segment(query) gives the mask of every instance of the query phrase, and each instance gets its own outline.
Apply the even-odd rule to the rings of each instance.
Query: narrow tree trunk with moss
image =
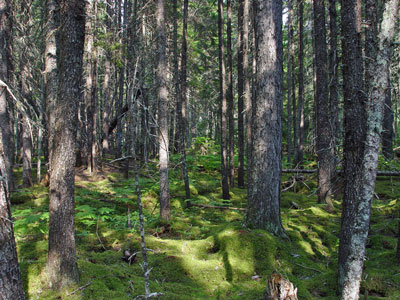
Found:
[[[331,151],[331,134],[329,110],[328,79],[327,51],[326,44],[325,17],[325,0],[313,0],[314,31],[314,48],[316,76],[316,97],[315,101],[316,121],[316,145],[318,168],[318,202],[327,204],[329,210],[333,209],[333,204],[331,200],[331,179],[333,164],[333,157]]]
[[[59,289],[79,280],[79,276],[75,251],[74,222],[74,170],[76,158],[75,152],[77,115],[79,102],[82,94],[82,67],[85,27],[85,3],[78,0],[71,1],[61,0],[59,8],[61,18],[57,44],[59,51],[58,60],[59,72],[57,101],[51,114],[55,118],[50,129],[53,139],[50,151],[50,166],[49,211],[50,215],[49,228],[49,247],[46,271],[50,288]]]
[[[368,235],[372,201],[377,171],[379,149],[381,143],[382,123],[384,112],[385,97],[389,85],[387,71],[390,60],[390,49],[395,33],[395,26],[398,15],[399,4],[397,0],[386,1],[377,41],[377,54],[375,62],[370,65],[370,74],[374,74],[371,83],[371,88],[367,105],[366,131],[363,151],[358,158],[362,163],[353,166],[353,182],[348,183],[345,189],[339,252],[339,286],[342,299],[358,299],[363,267],[363,263],[365,259],[365,247]],[[347,21],[354,20],[348,25],[353,26],[344,30],[345,35],[343,49],[348,51],[350,42],[356,45],[355,40],[346,40],[360,32],[360,27],[355,25],[360,23],[354,21],[362,19],[358,1],[342,7],[342,20]],[[357,135],[361,132],[353,132],[353,139]],[[345,130],[349,133],[349,126]],[[350,70],[344,70],[344,74]],[[345,172],[350,170],[346,167]],[[354,90],[359,93],[363,91]]]
[[[167,221],[170,219],[169,178],[168,179],[169,149],[168,122],[168,102],[167,73],[166,46],[165,23],[165,5],[164,0],[158,0],[157,3],[156,13],[157,19],[157,28],[156,28],[158,40],[158,59],[156,75],[157,76],[158,102],[158,131],[160,170],[160,215],[163,220]]]
[[[7,300],[24,300],[25,297],[20,269],[18,263],[16,245],[14,237],[13,225],[11,211],[8,186],[7,181],[7,168],[2,143],[0,140],[0,242],[0,289],[1,293],[0,298]]]
[[[250,169],[249,175],[251,176],[248,194],[248,203],[246,217],[246,224],[252,228],[265,229],[279,236],[286,236],[281,224],[280,209],[281,158],[282,138],[282,124],[283,102],[282,95],[283,79],[282,56],[283,49],[282,42],[282,1],[272,0],[256,0],[256,20],[255,24],[256,36],[256,59],[257,63],[256,76],[256,96],[253,109],[252,132],[252,140],[251,156],[257,166]]]
[[[220,84],[219,82],[220,96],[220,103],[221,137],[221,164],[222,186],[222,199],[230,199],[229,190],[229,186],[228,179],[229,175],[228,170],[228,158],[227,135],[228,130],[227,125],[227,109],[226,86],[226,81],[225,58],[224,35],[224,17],[223,0],[218,0],[218,26],[219,48],[219,76]]]

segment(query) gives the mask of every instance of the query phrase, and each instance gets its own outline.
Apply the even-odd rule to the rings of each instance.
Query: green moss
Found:
[[[147,247],[152,250],[148,252],[149,265],[153,268],[150,274],[150,291],[164,293],[163,299],[262,299],[268,277],[276,272],[289,279],[298,289],[299,299],[337,299],[336,285],[340,221],[340,202],[335,200],[335,211],[329,214],[323,205],[318,205],[315,190],[317,183],[314,176],[305,177],[304,183],[298,182],[294,190],[283,192],[281,196],[282,222],[289,239],[281,240],[262,230],[249,230],[243,227],[243,211],[238,211],[193,207],[186,210],[184,200],[184,186],[178,169],[170,172],[170,182],[172,217],[168,226],[159,220],[158,183],[156,163],[150,163],[147,169],[152,178],[140,178],[145,219]],[[74,300],[105,299],[131,299],[144,294],[143,272],[140,266],[142,261],[134,179],[125,180],[121,174],[110,174],[97,181],[79,181],[75,190],[76,208],[76,240],[80,282],[60,292],[49,291],[41,275],[47,259],[48,190],[44,187],[36,186],[13,194],[13,214],[18,251],[25,289],[30,299],[70,299]],[[385,178],[377,181],[376,189],[379,199],[374,199],[362,286],[362,292],[369,291],[369,299],[400,299],[400,266],[394,264],[400,193],[399,182]],[[221,200],[220,175],[220,159],[218,155],[199,156],[194,152],[188,157],[190,185],[193,203],[246,207],[247,193],[245,189],[231,188],[229,202]],[[135,262],[130,265],[121,260],[124,249],[139,251]],[[130,204],[132,229],[127,229],[127,204]],[[83,286],[83,288],[70,297],[66,295]],[[299,205],[300,209],[291,208],[292,201]],[[179,155],[172,158],[174,163],[179,163]],[[290,181],[289,175],[284,175],[283,181]]]

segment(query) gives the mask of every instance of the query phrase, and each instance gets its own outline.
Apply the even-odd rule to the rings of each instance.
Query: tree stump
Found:
[[[297,295],[297,288],[294,288],[293,284],[288,280],[284,278],[279,274],[272,274],[268,281],[267,285],[267,289],[265,294],[264,296],[264,300],[298,300]]]

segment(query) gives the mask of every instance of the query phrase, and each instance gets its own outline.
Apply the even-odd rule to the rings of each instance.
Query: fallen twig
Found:
[[[312,270],[320,273],[324,273],[323,272],[317,269],[310,267],[306,266],[296,263],[294,264],[301,267],[302,267],[306,269]]]

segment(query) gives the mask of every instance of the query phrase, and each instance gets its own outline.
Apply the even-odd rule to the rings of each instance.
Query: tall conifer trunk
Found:
[[[225,54],[224,39],[224,31],[223,2],[222,0],[218,0],[218,26],[219,48],[219,72],[220,88],[220,102],[221,138],[221,164],[222,186],[222,199],[229,199],[230,197],[229,193],[228,172],[228,159],[227,134],[228,130],[227,125],[227,109],[226,86]]]
[[[158,120],[159,132],[158,137],[159,143],[160,177],[160,215],[163,220],[168,221],[170,217],[169,180],[168,176],[169,150],[168,121],[168,102],[167,73],[166,46],[165,23],[165,5],[164,0],[158,0],[156,12],[157,22],[158,52],[157,78],[158,92]]]
[[[49,249],[47,263],[47,272],[49,285],[54,289],[58,289],[70,284],[79,280],[79,276],[75,251],[74,220],[74,170],[76,158],[75,152],[78,106],[82,93],[82,67],[85,27],[85,5],[83,1],[77,0],[60,0],[60,25],[57,42],[58,52],[58,64],[59,68],[57,101],[51,112],[54,119],[49,129],[53,138],[50,150],[50,167],[49,212],[50,216],[49,227]]]
[[[256,60],[257,64],[256,75],[256,96],[253,109],[252,130],[252,140],[251,156],[257,167],[249,169],[250,181],[248,196],[248,202],[246,218],[246,223],[249,227],[265,229],[279,236],[286,236],[281,224],[280,209],[281,158],[282,140],[282,114],[283,110],[282,97],[283,76],[282,59],[283,48],[282,43],[282,0],[256,0],[255,7]]]

